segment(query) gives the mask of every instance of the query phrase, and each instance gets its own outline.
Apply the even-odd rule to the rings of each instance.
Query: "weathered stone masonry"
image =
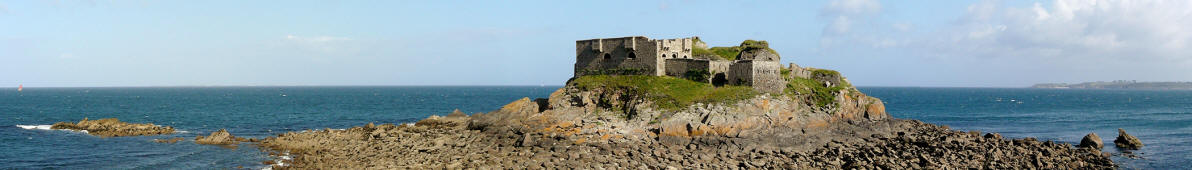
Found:
[[[687,38],[653,40],[643,36],[631,36],[633,37],[610,38],[583,40],[576,41],[576,60],[574,73],[575,77],[587,75],[641,75],[681,77],[689,71],[706,71],[711,74],[705,82],[721,85],[734,85],[751,86],[760,91],[773,93],[780,92],[786,83],[780,74],[782,66],[778,63],[780,59],[777,54],[762,50],[758,50],[742,52],[736,61],[697,59],[692,56],[692,46],[707,46],[702,44],[696,44],[695,37]]]

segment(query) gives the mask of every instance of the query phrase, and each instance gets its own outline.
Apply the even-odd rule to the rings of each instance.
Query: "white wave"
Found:
[[[189,131],[177,130],[174,132],[179,133],[189,133]]]
[[[25,129],[34,130],[32,129],[41,130],[51,130],[52,125],[15,125],[18,127]]]
[[[287,161],[292,161],[293,158],[292,158],[288,152],[286,152],[279,156],[278,159],[274,160],[274,164],[267,165],[266,167],[262,168],[262,170],[272,170],[273,166],[282,167],[289,166],[284,162]]]

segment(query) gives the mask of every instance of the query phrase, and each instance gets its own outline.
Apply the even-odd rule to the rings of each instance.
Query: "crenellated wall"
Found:
[[[658,55],[656,42],[641,36],[629,37],[584,40],[576,41],[576,51],[575,76],[606,74],[611,75],[647,75],[662,76],[664,72],[658,67],[664,63]]]
[[[689,71],[706,70],[710,74],[708,82],[718,85],[733,85],[752,86],[759,91],[768,92],[779,92],[786,86],[780,72],[782,68],[778,61],[777,54],[772,53],[766,49],[758,49],[748,53],[752,58],[733,61],[727,61],[700,59],[694,59],[691,54],[696,42],[693,38],[666,39],[652,40],[643,36],[581,40],[576,42],[576,59],[574,76],[595,75],[644,75],[682,77]]]

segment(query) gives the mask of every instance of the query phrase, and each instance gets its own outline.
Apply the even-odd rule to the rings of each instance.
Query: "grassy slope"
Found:
[[[744,86],[731,86],[715,87],[710,84],[692,81],[679,78],[651,76],[618,76],[596,75],[594,76],[583,76],[573,80],[568,84],[584,90],[589,90],[597,88],[612,89],[620,89],[633,93],[653,102],[660,108],[666,110],[676,110],[684,108],[695,103],[730,103],[750,98],[759,94],[750,87]]]
[[[741,52],[747,49],[765,49],[771,52],[771,53],[778,54],[776,51],[768,47],[768,42],[764,41],[750,40],[744,40],[739,46],[721,47],[699,48],[693,48],[693,56],[704,56],[704,55],[716,57],[727,60],[736,60]],[[696,39],[697,42],[701,40]]]

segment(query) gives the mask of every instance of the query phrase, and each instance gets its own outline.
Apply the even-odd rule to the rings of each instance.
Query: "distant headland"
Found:
[[[1091,82],[1085,82],[1076,84],[1058,83],[1049,83],[1036,84],[1030,87],[1035,88],[1074,89],[1144,89],[1167,90],[1192,90],[1192,82],[1140,82],[1133,80],[1116,80],[1108,82],[1103,81]]]

